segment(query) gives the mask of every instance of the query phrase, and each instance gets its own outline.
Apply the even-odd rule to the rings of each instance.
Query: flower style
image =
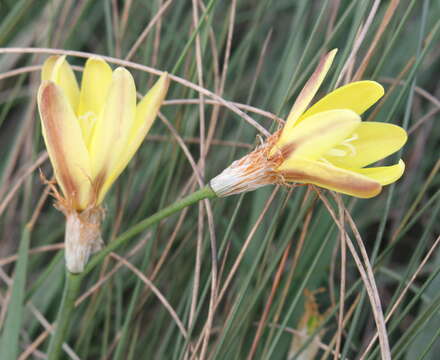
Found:
[[[273,134],[261,145],[252,152],[233,163],[209,183],[217,196],[225,196],[255,189],[264,185],[294,183],[312,184],[345,194],[361,198],[370,198],[379,194],[383,186],[394,182],[402,176],[405,167],[402,160],[393,166],[365,167],[397,151],[405,144],[407,137],[406,131],[397,125],[375,122],[361,122],[360,116],[384,95],[384,91],[381,85],[373,81],[361,81],[350,83],[333,91],[309,108],[308,107],[329,69],[336,53],[336,48],[324,56],[294,103],[284,127]]]
[[[66,215],[66,265],[71,272],[81,272],[91,253],[96,252],[101,246],[100,224],[103,217],[103,211],[100,206],[108,190],[127,165],[141,144],[152,124],[165,97],[170,82],[166,72],[136,106],[136,88],[130,72],[120,66],[114,72],[105,61],[96,57],[88,59],[85,66],[80,90],[72,69],[64,56],[52,56],[45,61],[42,71],[42,81],[38,94],[38,102],[44,139],[55,174],[56,181],[61,190],[61,194],[53,187],[57,202],[57,207]]]

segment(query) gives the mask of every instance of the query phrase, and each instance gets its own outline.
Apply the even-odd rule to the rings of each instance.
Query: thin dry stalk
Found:
[[[430,102],[438,109],[440,109],[440,99],[439,99],[434,95],[433,95],[423,88],[419,86],[415,86],[414,89],[415,93],[417,93]],[[406,84],[407,83],[399,78],[381,77],[379,81],[387,83],[394,85],[398,85],[405,86]]]
[[[429,112],[424,116],[418,120],[415,124],[411,126],[409,130],[407,131],[408,135],[412,135],[416,130],[420,128],[421,125],[434,118],[433,117],[436,115],[440,112],[440,108],[435,108]]]
[[[173,0],[169,0],[163,4],[155,15],[132,46],[124,59],[125,60],[130,60],[139,48],[143,41],[145,40],[152,29],[159,21],[162,17],[162,16],[171,4]]]
[[[31,356],[37,351],[38,351],[38,347],[44,342],[49,335],[50,334],[48,330],[45,330],[30,344],[27,346],[24,352],[19,355],[18,360],[25,360],[29,358]]]
[[[348,310],[343,321],[343,327],[345,327],[348,322],[351,318],[359,302],[360,298],[360,294],[358,294],[353,303]],[[329,356],[336,342],[338,334],[335,334],[330,342],[328,346],[328,351],[327,349],[325,353],[320,360],[326,360]],[[340,359],[341,355],[339,355]]]
[[[191,82],[175,75],[170,74],[168,78],[184,86],[192,89],[216,100],[246,121],[264,135],[268,137],[272,134],[248,115],[226,100],[214,93]],[[62,54],[68,56],[73,56],[83,58],[87,58],[98,55],[90,53],[78,51],[46,48],[28,48],[12,47],[10,48],[0,48],[0,53],[6,54],[15,53],[30,53],[57,54]],[[119,59],[114,57],[99,55],[104,60],[111,63],[130,68],[135,69],[156,75],[161,75],[163,72],[150,67],[133,62]]]
[[[36,318],[45,329],[44,333],[40,335],[42,337],[43,334],[46,334],[46,337],[54,332],[54,324],[51,325],[43,315],[33,304],[29,302],[27,305],[28,307]],[[63,349],[69,357],[73,360],[80,360],[80,358],[74,351],[67,343],[63,343],[62,349],[63,347]]]
[[[118,4],[117,0],[111,0],[112,6],[112,18],[114,34],[115,48],[115,54],[117,58],[121,57],[121,42],[122,38],[120,26],[119,15],[119,11]]]
[[[153,67],[156,67],[158,61],[159,55],[159,50],[161,38],[161,32],[163,20],[163,16],[160,16],[157,22],[156,26],[154,39],[153,44],[153,50],[151,59],[151,63]],[[163,0],[158,0],[159,7],[161,7],[163,2]]]
[[[400,233],[409,221],[412,215],[415,211],[417,207],[423,199],[425,193],[439,171],[440,169],[440,157],[435,164],[423,185],[420,190],[415,200],[413,201],[411,206],[400,223],[399,226],[393,234],[390,241],[391,243],[395,241]]]
[[[66,28],[66,24],[67,16],[69,15],[73,0],[66,0],[68,1],[63,1],[63,8],[60,15],[59,14],[59,18],[57,26],[58,29],[64,29]],[[61,42],[62,34],[63,36],[64,31],[57,31],[54,33],[54,37],[51,45],[54,47],[60,46]]]
[[[212,145],[224,146],[229,147],[234,147],[246,149],[253,149],[254,147],[253,145],[246,143],[237,142],[231,141],[225,141],[218,139],[213,139],[212,141]],[[157,135],[150,135],[145,138],[149,141],[168,142],[174,141],[171,137],[167,136]],[[198,144],[200,143],[200,139],[196,137],[192,137],[188,138],[182,138],[183,142],[187,144]]]
[[[360,246],[361,250],[361,254],[364,258],[365,264],[362,263],[348,234],[346,234],[345,239],[363,281],[372,306],[372,309],[374,317],[379,335],[380,344],[382,359],[387,360],[391,360],[391,355],[382,308],[375,284],[374,277],[371,277],[372,271],[371,272],[371,266],[366,255],[362,250],[363,244]],[[322,201],[341,232],[344,232],[343,224],[340,224],[339,221],[326,197],[321,193],[319,189],[315,188],[315,190]],[[356,240],[359,242],[358,235],[354,230]]]
[[[357,81],[361,79],[364,73],[375,50],[378,43],[384,34],[387,27],[394,14],[396,9],[399,4],[400,0],[392,0],[389,5],[385,13],[381,23],[371,43],[369,48],[353,78],[354,81]]]
[[[339,75],[338,79],[336,83],[336,88],[339,85],[348,69],[354,61],[358,51],[367,34],[368,31],[373,21],[381,1],[382,0],[375,0],[372,6],[366,21],[359,34],[356,38],[351,52]]]
[[[398,84],[405,75],[411,68],[414,65],[415,61],[415,56],[412,56],[399,74],[396,80],[388,90],[385,95],[381,98],[379,102],[374,108],[370,115],[366,121],[372,121],[377,115],[382,108],[383,105],[386,101],[393,93]]]
[[[310,336],[302,332],[296,329],[288,327],[283,327],[283,330],[293,335],[301,337],[306,339]],[[316,340],[316,344],[324,351],[328,351],[334,354],[334,352],[331,347],[318,340]],[[271,323],[266,326],[277,329],[281,328],[281,325],[275,323]],[[344,358],[344,360],[349,360],[348,358]]]
[[[63,248],[64,248],[64,242],[60,243],[42,246],[29,250],[29,254],[34,254],[51,251],[57,251]],[[10,256],[0,259],[0,267],[7,265],[14,262],[18,260],[18,254],[15,254]]]
[[[271,204],[279,190],[279,186],[276,186],[266,203],[256,222],[252,228],[241,249],[239,254],[236,259],[233,265],[217,298],[217,301],[215,305],[214,309],[215,311],[222,300],[234,276],[237,271],[239,266],[250,243],[263,219]],[[200,338],[195,348],[196,352],[202,343]],[[202,331],[202,335],[207,329],[206,323]],[[194,354],[191,360],[195,359]]]
[[[439,244],[440,242],[440,236],[438,236],[433,245],[428,252],[404,288],[401,292],[398,298],[386,316],[385,321],[388,322],[401,303],[408,292],[409,289],[414,282],[417,277]],[[378,337],[378,334],[376,333],[366,348],[360,359],[361,360],[365,359]]]
[[[302,229],[299,238],[298,243],[295,248],[295,251],[289,273],[287,277],[286,284],[281,295],[281,299],[279,303],[277,311],[274,317],[274,323],[278,323],[281,313],[283,307],[288,295],[293,279],[294,274],[300,258],[308,232],[311,221],[313,217],[313,212],[314,208],[315,200],[313,200],[312,204],[306,213]],[[305,205],[309,198],[312,193],[310,187],[308,187],[302,203],[301,207]],[[291,188],[289,195],[285,200],[289,199],[293,190]]]
[[[127,25],[130,12],[132,5],[133,0],[126,0],[124,3],[124,7],[122,13],[120,24],[120,30],[119,32],[121,41],[122,43],[123,36],[124,36]]]
[[[79,305],[89,297],[96,293],[103,284],[109,279],[122,267],[122,263],[118,262],[110,271],[98,279],[98,281],[93,285],[85,292],[80,296],[78,298],[75,302],[75,306]],[[129,253],[125,255],[128,259],[140,251],[141,249],[151,237],[150,231],[141,241],[139,241],[137,245],[131,249]]]
[[[187,339],[188,335],[186,330],[182,322],[173,308],[165,297],[155,285],[137,268],[124,258],[120,256],[115,253],[111,253],[110,255],[125,266],[135,274],[143,282],[148,286],[157,297],[163,305],[168,311],[175,322],[181,333],[184,338]]]
[[[282,274],[284,271],[285,267],[291,247],[291,243],[290,242],[285,250],[281,260],[274,278],[273,283],[269,297],[267,301],[262,315],[260,320],[258,324],[257,332],[256,333],[247,359],[250,360],[254,359],[254,356],[258,346],[265,324],[267,320],[272,303],[275,296],[276,290],[278,289]]]
[[[42,337],[44,333],[45,335],[43,339],[43,342],[49,334],[53,332],[53,327],[42,314],[31,302],[27,302],[27,306],[40,324],[44,327],[46,331],[38,337]],[[0,278],[11,288],[13,284],[13,280],[7,275],[0,266]],[[79,358],[68,344],[64,343],[63,348],[70,357],[71,359],[75,360],[79,360]],[[36,351],[37,350],[33,350],[32,353]]]
[[[326,32],[326,39],[327,41],[330,37],[333,31],[336,18],[340,5],[340,0],[333,0],[329,6],[331,7],[330,11],[330,15]]]
[[[191,302],[189,318],[189,327],[193,326],[194,317],[196,309],[200,283],[202,248],[204,228],[204,218],[203,203],[200,203],[198,217],[198,232],[196,250],[195,272],[194,283]],[[200,157],[198,163],[199,170],[202,178],[204,178],[205,162],[205,125],[204,98],[203,94],[199,94],[199,115]],[[209,314],[207,320],[207,334],[211,333],[214,313],[212,310],[215,303],[217,274],[216,259],[212,269],[216,276],[212,276],[211,293],[209,309]],[[195,39],[195,51],[197,78],[198,85],[202,87],[204,86],[202,57],[200,35],[198,32]],[[197,0],[192,0],[192,13],[194,30],[199,22],[199,20]],[[200,358],[204,358],[207,350],[209,335],[207,335],[203,342]]]
[[[0,74],[0,81],[8,78],[36,71],[40,71],[42,69],[42,65],[30,65],[32,66],[27,66],[8,71]]]
[[[212,322],[214,314],[216,307],[214,302],[211,307],[211,301],[216,300],[217,296],[217,286],[218,270],[217,259],[217,248],[215,239],[214,224],[213,220],[212,209],[209,201],[203,201],[206,209],[211,242],[211,262],[212,260],[211,269],[211,293],[210,306],[208,316],[207,323]],[[191,165],[193,171],[196,176],[198,182],[200,187],[204,186],[203,180],[200,174],[196,164],[191,154],[180,136],[171,124],[164,115],[159,112],[158,116],[164,123],[176,139],[183,151]]]
[[[7,194],[3,200],[0,204],[0,216],[4,211],[19,189],[26,179],[41,165],[47,160],[48,156],[47,152],[41,153],[33,164],[25,166],[22,175],[17,178],[19,179],[14,180],[14,184],[12,188],[8,190],[6,187],[6,181],[5,183],[0,191],[0,194],[4,194],[7,190]]]
[[[345,230],[345,226],[343,225],[344,231],[340,231],[341,267],[341,278],[340,285],[339,304],[338,327],[336,338],[336,344],[334,356],[334,360],[337,360],[339,356],[342,339],[343,327],[345,297],[346,275],[346,247],[345,238],[347,235]],[[345,221],[343,203],[340,195],[338,194],[336,197],[337,205],[338,203],[339,219],[340,223],[345,225]]]

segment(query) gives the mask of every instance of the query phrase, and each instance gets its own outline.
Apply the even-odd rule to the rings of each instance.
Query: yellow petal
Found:
[[[300,121],[305,118],[320,112],[335,109],[349,109],[360,115],[363,113],[380,99],[384,93],[384,89],[379,83],[372,81],[360,81],[356,82],[350,83],[331,92],[307,110],[301,117]]]
[[[289,129],[293,127],[298,119],[301,115],[306,109],[309,105],[322,83],[332,63],[338,49],[333,49],[322,58],[316,69],[307,82],[297,98],[290,112],[286,122],[285,129]]]
[[[73,111],[61,88],[54,83],[49,81],[44,81],[39,89],[38,96],[38,102],[44,138],[58,184],[59,184],[67,200],[72,202],[70,205],[80,210],[85,209],[90,203],[91,196],[90,165],[88,153],[83,140],[80,128]]]
[[[368,198],[373,197],[379,194],[381,190],[381,184],[373,179],[353,171],[336,167],[330,164],[327,164],[320,161],[315,161],[296,157],[292,157],[283,163],[278,169],[280,173],[287,181],[312,184],[345,194],[361,198]]]
[[[405,165],[403,161],[399,159],[399,163],[391,166],[376,167],[359,169],[353,170],[360,174],[366,176],[371,179],[378,182],[382,185],[387,185],[393,183],[399,179],[403,174],[405,169]]]
[[[92,172],[95,183],[94,185],[97,190],[99,195],[98,202],[102,201],[104,195],[101,191],[102,187],[116,166],[119,159],[126,148],[132,126],[135,118],[136,104],[136,91],[134,81],[130,73],[125,68],[119,68],[114,71],[112,81],[104,107],[99,117],[95,127],[90,145],[90,152],[92,168]]]
[[[130,136],[125,149],[115,167],[103,187],[102,191],[104,194],[111,185],[125,168],[128,164],[141,144],[152,125],[156,117],[160,107],[166,95],[169,85],[169,78],[167,73],[164,73],[152,88],[148,92],[137,106],[136,111],[136,119],[130,132]]]
[[[282,151],[285,157],[290,155],[297,156],[306,157],[310,159],[317,159],[323,156],[324,153],[335,146],[351,134],[359,126],[360,118],[357,114],[350,110],[329,110],[331,111],[322,112],[308,118],[289,130],[284,132],[284,136],[281,137],[274,147],[273,153],[278,150]]]
[[[104,106],[111,83],[112,79],[112,71],[109,65],[103,60],[100,58],[94,57],[87,60],[82,77],[78,116],[82,130],[87,144],[89,143],[92,131],[99,115]]]
[[[69,64],[66,60],[66,56],[50,56],[45,62],[42,69],[42,81],[48,80],[52,81],[58,85],[62,89],[69,101],[75,114],[77,114],[78,105],[79,101],[79,89],[77,81],[73,71]]]
[[[404,145],[407,140],[407,135],[404,129],[396,125],[386,123],[372,122],[362,122],[354,133],[355,139],[349,142],[349,147],[339,146],[336,148],[347,154],[344,156],[333,156],[329,154],[325,155],[325,158],[337,166],[348,168],[362,168],[384,158],[400,149]]]

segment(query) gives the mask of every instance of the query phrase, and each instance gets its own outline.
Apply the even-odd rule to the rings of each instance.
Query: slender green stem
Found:
[[[213,198],[217,196],[210,187],[207,186],[170,205],[138,223],[122,234],[108,245],[95,256],[92,259],[82,274],[73,274],[67,271],[62,300],[57,317],[55,332],[50,341],[48,355],[48,360],[56,360],[60,357],[62,345],[68,333],[69,326],[75,303],[80,287],[82,279],[95,267],[102,262],[108,254],[123,245],[134,236],[165,218],[183,209],[184,208],[204,199]]]
[[[188,206],[198,202],[204,199],[213,198],[217,197],[213,190],[208,186],[203,188],[172,204],[149,217],[141,221],[122,234],[109,244],[96,255],[94,256],[81,274],[81,276],[85,276],[96,266],[103,261],[108,254],[123,245],[134,236],[165,218],[179,211]]]
[[[67,334],[71,317],[74,307],[75,299],[76,299],[80,288],[82,277],[77,274],[73,274],[66,270],[66,276],[62,300],[57,317],[56,325],[54,334],[51,338],[49,346],[48,355],[48,360],[55,360],[59,358],[61,353],[62,345]]]

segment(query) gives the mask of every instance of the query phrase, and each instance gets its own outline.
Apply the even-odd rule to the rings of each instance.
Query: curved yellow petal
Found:
[[[104,107],[96,123],[90,144],[90,154],[94,181],[94,185],[99,195],[98,202],[101,202],[103,198],[102,187],[117,166],[122,153],[125,151],[132,126],[135,118],[136,106],[136,91],[134,81],[130,73],[125,68],[118,68],[113,72],[112,81]]]
[[[99,115],[105,103],[112,79],[112,69],[103,59],[95,57],[87,59],[82,78],[80,97],[79,101],[78,116],[80,124],[82,130],[87,144],[89,143],[92,131]]]
[[[311,76],[298,96],[290,112],[286,121],[285,128],[287,131],[294,126],[296,122],[302,114],[307,108],[321,85],[332,63],[337,52],[337,49],[333,49],[322,58],[314,72]]]
[[[62,89],[69,101],[75,114],[77,114],[78,105],[79,101],[79,89],[77,81],[73,71],[69,64],[66,60],[66,56],[51,56],[44,62],[42,70],[42,81],[48,80],[52,81],[58,85]]]
[[[319,161],[315,161],[307,159],[292,157],[283,163],[277,170],[287,181],[312,184],[345,194],[361,198],[370,198],[379,194],[382,187],[380,183],[371,178],[350,170],[339,168],[329,164]]]
[[[404,145],[407,140],[407,134],[404,129],[396,125],[386,123],[372,122],[362,122],[356,130],[354,134],[354,140],[350,141],[347,146],[338,146],[337,149],[347,154],[344,156],[335,156],[328,153],[325,158],[337,166],[348,168],[362,168],[388,156],[397,151]]]
[[[391,166],[375,167],[352,170],[358,173],[378,182],[382,185],[387,185],[393,183],[399,179],[403,174],[405,169],[405,165],[403,161],[399,159],[399,163]]]
[[[306,117],[311,116],[317,113],[334,109],[349,109],[360,115],[363,113],[380,99],[384,93],[384,89],[379,83],[372,81],[360,81],[356,82],[350,83],[331,92],[307,110],[301,117],[300,121],[304,120]]]
[[[152,125],[156,117],[160,107],[166,95],[169,85],[169,80],[168,73],[164,73],[152,88],[147,93],[138,105],[137,104],[135,121],[130,132],[130,135],[125,148],[116,166],[111,173],[103,187],[102,191],[104,194],[107,190],[125,168],[136,152],[141,144]]]
[[[317,159],[323,156],[326,151],[334,147],[356,130],[360,123],[360,117],[354,111],[342,109],[344,110],[333,110],[322,112],[308,118],[289,130],[285,131],[274,147],[273,153],[280,150],[286,157],[291,156],[299,156],[311,159]]]
[[[42,125],[42,132],[51,161],[57,181],[70,205],[79,210],[83,210],[90,205],[91,197],[91,176],[89,156],[82,137],[81,131],[73,111],[61,88],[51,81],[44,81],[39,89],[38,96],[38,103]]]

